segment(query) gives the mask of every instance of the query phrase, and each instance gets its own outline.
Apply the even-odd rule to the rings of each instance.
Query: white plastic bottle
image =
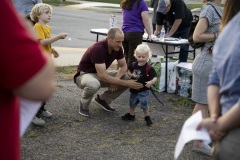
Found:
[[[165,32],[165,31],[164,27],[162,27],[160,35],[160,41],[164,42]]]
[[[115,26],[116,26],[117,20],[116,15],[112,14],[110,16],[109,24],[109,28],[111,28]]]

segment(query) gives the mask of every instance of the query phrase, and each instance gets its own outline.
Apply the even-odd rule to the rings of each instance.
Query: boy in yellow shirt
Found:
[[[61,33],[56,36],[51,37],[51,27],[48,25],[46,25],[50,22],[52,13],[52,8],[50,5],[43,3],[37,3],[33,8],[30,14],[30,17],[32,21],[36,22],[36,24],[34,26],[34,30],[36,31],[37,37],[39,41],[45,50],[54,55],[54,59],[55,58],[59,57],[59,53],[51,47],[51,44],[56,41],[60,39],[65,39],[67,35],[67,33]],[[43,125],[46,123],[45,122],[40,116],[48,117],[52,117],[52,113],[46,110],[44,107],[46,103],[44,101],[40,109],[37,114],[34,118],[32,122],[37,125]]]

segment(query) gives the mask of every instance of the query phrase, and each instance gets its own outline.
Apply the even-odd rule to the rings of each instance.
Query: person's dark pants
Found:
[[[37,113],[36,117],[40,117],[41,113],[46,109],[44,108],[46,104],[46,102],[43,102]]]
[[[154,33],[154,32],[156,29],[156,24],[153,24],[152,22],[153,35]]]
[[[182,62],[187,62],[188,58],[189,44],[187,45],[183,45],[180,47],[179,62],[179,63]],[[188,34],[190,27],[191,26],[187,26],[187,27],[180,29],[177,30],[171,37],[186,39],[187,39]]]
[[[141,32],[125,32],[124,34],[124,38],[123,45],[125,57],[127,64],[130,65],[131,63],[136,61],[136,58],[134,56],[134,52],[138,45],[141,44],[142,44],[142,39],[143,33]]]

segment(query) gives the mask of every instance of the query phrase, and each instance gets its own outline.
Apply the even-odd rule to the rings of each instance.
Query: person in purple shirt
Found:
[[[132,64],[130,63],[136,61],[136,59],[134,56],[134,51],[138,45],[142,43],[142,37],[144,33],[145,28],[148,35],[148,39],[151,40],[151,26],[150,21],[148,15],[148,7],[145,1],[143,0],[123,0],[120,5],[122,9],[123,19],[122,31],[124,32],[124,40],[123,45],[125,57],[128,64]]]

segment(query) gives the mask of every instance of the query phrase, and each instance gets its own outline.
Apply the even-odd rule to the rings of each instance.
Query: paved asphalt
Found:
[[[53,46],[56,50],[58,50],[60,54],[60,57],[55,59],[54,57],[54,61],[56,65],[57,66],[67,66],[78,65],[79,61],[79,57],[81,58],[87,48],[72,48],[64,46],[54,46],[54,43]],[[66,1],[77,2],[80,4],[64,6],[62,6],[71,9],[85,9],[102,11],[107,10],[109,11],[110,10],[116,11],[118,8],[120,13],[121,11],[120,7],[119,9],[119,4],[105,3],[98,2],[94,2],[75,0],[68,0]],[[156,52],[160,53],[159,52],[159,46],[157,49],[154,45],[150,44],[149,45],[153,53]],[[203,3],[199,0],[185,0],[186,3]],[[149,8],[150,12],[150,15],[152,12],[152,8]],[[71,41],[71,39],[67,39],[70,41]],[[161,55],[159,56],[163,56],[165,55]]]

